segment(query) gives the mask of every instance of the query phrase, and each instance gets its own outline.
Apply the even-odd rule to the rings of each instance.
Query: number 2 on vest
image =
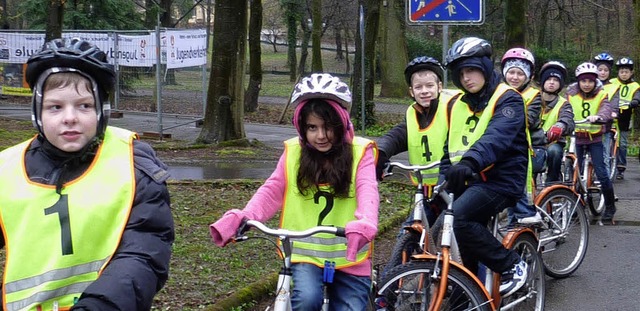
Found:
[[[332,209],[334,204],[333,196],[331,193],[324,191],[319,191],[315,193],[314,198],[314,203],[318,204],[319,202],[320,197],[324,197],[325,199],[325,206],[322,210],[319,216],[317,226],[321,226],[324,219]]]

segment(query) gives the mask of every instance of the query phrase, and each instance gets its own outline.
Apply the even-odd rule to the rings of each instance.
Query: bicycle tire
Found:
[[[381,274],[381,279],[384,279],[388,271],[399,265],[405,263],[403,258],[409,258],[413,254],[423,253],[423,249],[419,246],[420,238],[420,233],[413,231],[406,231],[397,239],[389,259],[384,268]]]
[[[594,178],[596,177],[595,171],[592,164],[589,164],[589,176],[587,188],[588,193],[587,198],[587,204],[592,215],[597,216],[601,215],[604,210],[604,196],[601,190],[600,185],[596,185]]]
[[[517,252],[521,259],[526,261],[528,265],[528,279],[523,287],[511,295],[501,300],[501,308],[510,308],[514,306],[516,310],[531,310],[540,311],[544,310],[545,300],[545,274],[542,259],[537,249],[538,241],[532,233],[520,233],[515,240],[510,248]]]
[[[545,220],[545,228],[539,231],[539,246],[546,274],[557,279],[568,277],[578,269],[585,257],[588,248],[589,232],[589,225],[587,216],[584,207],[577,201],[576,194],[568,189],[558,188],[549,192],[541,199],[539,207],[546,211],[550,218]]]
[[[423,261],[413,261],[395,267],[389,272],[379,287],[378,294],[387,300],[387,310],[391,311],[408,310],[427,310],[431,300],[432,293],[426,290],[438,287],[438,281],[431,278],[435,265],[435,259]],[[463,270],[451,264],[447,278],[447,292],[444,298],[441,310],[477,310],[488,311],[492,309],[483,289]]]

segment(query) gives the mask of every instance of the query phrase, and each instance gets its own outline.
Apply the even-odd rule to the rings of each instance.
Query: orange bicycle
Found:
[[[527,282],[519,291],[503,299],[499,294],[500,274],[488,271],[482,279],[463,266],[453,230],[454,215],[452,209],[453,196],[446,192],[443,185],[437,185],[429,201],[439,197],[446,203],[447,208],[436,223],[434,228],[442,228],[439,232],[432,230],[428,233],[437,240],[435,253],[423,248],[421,254],[413,254],[408,262],[397,266],[388,271],[378,284],[378,297],[384,297],[387,303],[387,310],[486,310],[509,309],[514,308],[520,310],[543,310],[545,297],[544,269],[538,248],[537,236],[531,228],[519,227],[503,231],[498,228],[498,217],[493,217],[490,227],[495,237],[501,239],[504,246],[514,250],[526,261],[530,270]],[[425,166],[404,166],[405,169],[412,169],[424,170]],[[442,226],[438,226],[438,221],[442,221]],[[424,237],[422,241],[428,241],[428,237]],[[394,165],[401,167],[399,163]]]

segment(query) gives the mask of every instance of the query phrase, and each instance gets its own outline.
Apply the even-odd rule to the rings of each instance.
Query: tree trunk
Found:
[[[61,38],[63,26],[64,14],[64,0],[49,0],[49,8],[48,10],[49,14],[46,25],[45,42],[47,42],[57,38]]]
[[[401,98],[406,96],[407,92],[407,87],[402,68],[404,68],[408,62],[408,55],[405,37],[404,4],[404,0],[389,0],[387,6],[383,6],[380,11],[380,36],[379,34],[380,41],[379,48],[380,52],[381,86],[380,97],[388,97]]]
[[[202,131],[196,141],[207,144],[246,138],[243,121],[243,86],[244,70],[246,50],[247,20],[247,0],[216,0],[215,5],[215,16],[213,34],[213,45],[211,67],[206,110]]]
[[[367,126],[375,124],[374,105],[373,100],[376,72],[375,68],[376,60],[376,45],[378,33],[379,19],[380,12],[379,10],[380,0],[364,0],[363,3],[365,14],[365,39],[364,48],[361,43],[361,36],[360,27],[357,25],[356,46],[356,57],[354,63],[354,72],[351,85],[353,92],[353,104],[351,110],[351,116],[356,122],[356,130],[360,130],[362,126],[361,109],[363,104],[365,108],[365,126]],[[364,78],[361,74],[361,56],[364,52]],[[362,83],[364,79],[364,98],[365,104],[361,101]]]
[[[341,29],[337,27],[334,27],[335,38],[336,50],[336,54],[335,59],[339,60],[343,60],[344,58],[342,46],[342,38]]]
[[[262,0],[250,0],[249,38],[249,57],[250,61],[249,68],[250,73],[249,78],[249,83],[245,95],[245,103],[244,112],[256,112],[258,105],[258,98],[261,87],[262,77],[261,54],[261,46],[260,37],[262,26]]]
[[[526,47],[526,19],[525,14],[528,0],[505,0],[505,39],[506,47],[510,48],[518,46],[521,47]]]
[[[547,30],[549,10],[549,4],[550,0],[546,0],[541,6],[541,14],[540,18],[536,18],[539,29],[538,33],[537,44],[538,47],[544,47],[545,45],[546,34]],[[553,41],[553,37],[552,40],[550,41]]]
[[[288,45],[287,58],[287,64],[289,69],[289,73],[290,82],[295,82],[297,77],[296,72],[296,66],[297,62],[296,57],[297,35],[297,23],[299,19],[298,14],[300,5],[297,0],[286,0],[282,2],[287,29],[287,41]]]
[[[306,75],[306,61],[308,57],[308,49],[309,43],[311,36],[311,30],[308,26],[305,19],[303,17],[300,24],[302,29],[303,35],[300,52],[300,59],[298,67],[298,72],[300,76]]]
[[[171,28],[173,27],[171,12],[171,8],[172,6],[173,0],[160,0],[160,23],[162,27]],[[178,85],[175,77],[175,69],[168,69],[166,75],[165,85]]]
[[[312,72],[323,72],[322,55],[321,45],[322,29],[322,0],[312,0],[312,7],[311,11],[312,19]]]

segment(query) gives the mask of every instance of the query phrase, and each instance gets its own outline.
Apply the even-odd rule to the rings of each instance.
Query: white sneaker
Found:
[[[521,218],[517,219],[518,223],[523,224],[535,224],[542,223],[542,218],[539,212],[536,212],[536,214],[532,216]]]
[[[525,285],[527,279],[528,273],[528,267],[527,263],[523,259],[521,261],[515,264],[512,269],[506,271],[501,274],[501,278],[500,293],[502,297],[506,297],[512,294],[517,291]]]

